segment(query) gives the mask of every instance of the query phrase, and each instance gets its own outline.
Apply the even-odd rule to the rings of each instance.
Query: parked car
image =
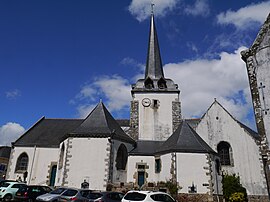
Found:
[[[58,201],[61,202],[71,202],[69,201],[76,202],[87,202],[89,201],[87,197],[91,191],[92,190],[84,189],[69,188],[63,192]]]
[[[128,191],[124,196],[122,200],[122,202],[149,202],[153,201],[153,202],[157,201],[162,202],[176,202],[176,200],[172,198],[169,194],[163,192],[147,191]]]
[[[89,200],[89,202],[121,202],[122,197],[123,199],[124,194],[120,192],[91,192],[87,197]]]
[[[3,183],[2,184],[0,188],[0,200],[5,201],[10,201],[14,199],[14,196],[20,187],[23,187],[28,186],[26,184],[17,182],[9,181],[7,181]]]
[[[41,195],[36,198],[36,201],[43,202],[57,202],[60,197],[65,190],[67,190],[67,188],[61,187],[58,188],[48,193]]]
[[[14,200],[17,201],[24,201],[31,202],[36,201],[36,199],[37,197],[46,193],[48,193],[53,190],[51,188],[47,186],[37,185],[29,185],[27,186],[23,186],[19,188],[14,197]]]
[[[19,181],[13,180],[0,180],[0,187],[6,182],[17,182]]]

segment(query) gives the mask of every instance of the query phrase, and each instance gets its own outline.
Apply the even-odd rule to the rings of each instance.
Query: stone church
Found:
[[[165,77],[162,64],[154,17],[153,13],[151,16],[147,58],[144,78],[138,80],[131,88],[131,97],[130,120],[116,120],[101,101],[85,119],[52,119],[43,117],[14,142],[11,153],[7,173],[7,178],[14,179],[25,177],[26,184],[42,184],[52,186],[80,187],[84,179],[90,184],[89,188],[95,190],[105,190],[110,186],[119,186],[133,188],[150,188],[161,182],[173,181],[179,185],[179,193],[196,193],[209,196],[209,201],[214,201],[217,195],[222,195],[222,174],[226,173],[239,175],[242,185],[246,188],[248,196],[254,200],[260,201],[268,197],[267,184],[262,156],[260,136],[251,129],[234,118],[218,101],[214,100],[203,116],[198,119],[181,119],[181,113],[180,90],[173,80]]]

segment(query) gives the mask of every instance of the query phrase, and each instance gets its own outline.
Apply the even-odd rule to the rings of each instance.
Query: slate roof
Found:
[[[240,122],[236,120],[238,124],[248,132],[255,140],[259,140],[260,138],[259,134],[247,126]]]
[[[180,123],[180,124],[176,131],[161,145],[159,149],[157,149],[156,153],[161,154],[174,152],[187,153],[212,153],[217,154],[192,128],[192,127],[188,125],[188,124],[185,120]]]
[[[0,157],[9,159],[11,150],[11,147],[5,146],[1,146],[0,149]]]
[[[156,151],[164,142],[165,141],[158,141],[144,140],[140,140],[136,142],[136,146],[133,150],[129,152],[129,155],[146,156],[151,156],[155,155]]]
[[[155,25],[154,16],[155,15],[151,14],[151,19],[149,36],[148,49],[147,59],[146,63],[145,78],[150,77],[148,78],[155,79],[160,79],[162,76],[164,79],[164,75],[162,65],[158,40],[158,38]]]
[[[84,119],[48,119],[44,117],[43,117],[39,120],[28,130],[12,144],[15,146],[33,147],[34,146],[41,147],[58,148],[59,145],[65,136],[73,131],[79,126],[80,126]],[[116,120],[119,124],[120,125],[126,127],[128,123],[129,125],[129,120],[125,119],[120,119],[122,120]],[[0,146],[0,156],[2,151]]]
[[[176,131],[165,141],[159,141],[141,140],[137,141],[136,147],[131,151],[130,150],[129,155],[146,156],[150,156],[164,154],[173,152],[186,153],[211,153],[216,154],[216,152],[202,139],[188,123],[189,122],[195,124],[200,120],[196,119],[187,119],[189,121],[183,120]]]
[[[66,137],[93,137],[97,138],[108,137],[122,141],[130,143],[135,144],[135,141],[124,132],[121,127],[117,122],[112,116],[102,102],[100,102],[85,119],[77,128],[65,136]]]
[[[45,117],[42,117],[38,122],[27,131],[18,139],[12,144],[15,146],[26,146],[49,147],[58,148],[59,145],[63,137],[68,133],[72,131],[81,124],[83,120],[81,119],[45,119]]]

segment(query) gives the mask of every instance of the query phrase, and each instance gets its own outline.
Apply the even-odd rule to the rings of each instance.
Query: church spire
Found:
[[[153,10],[153,3],[152,5],[151,20],[150,25],[150,29],[148,47],[148,52],[146,64],[145,79],[149,78],[152,79],[157,79],[164,78],[164,75],[163,71],[162,64],[159,47],[157,34],[155,26]]]
[[[137,80],[136,84],[133,84],[131,93],[140,92],[162,92],[166,91],[171,92],[175,92],[179,93],[178,86],[171,79],[167,78],[164,77],[164,75],[162,63],[159,46],[156,28],[155,25],[154,15],[153,8],[154,4],[152,2],[151,7],[151,13],[150,28],[148,46],[148,51],[147,55],[145,73],[145,77],[142,79]]]

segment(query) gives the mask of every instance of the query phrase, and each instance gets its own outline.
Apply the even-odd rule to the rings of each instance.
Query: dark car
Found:
[[[20,187],[18,191],[16,193],[14,197],[14,200],[17,201],[27,201],[29,202],[36,201],[36,198],[41,195],[51,192],[52,190],[51,188],[47,186],[37,185],[27,185],[29,186]]]
[[[90,202],[121,202],[122,197],[123,199],[124,194],[120,192],[93,192],[88,195],[89,201]]]
[[[91,192],[91,191],[92,190],[84,189],[69,188],[63,192],[58,201],[63,202],[87,202],[89,201],[87,197]]]

